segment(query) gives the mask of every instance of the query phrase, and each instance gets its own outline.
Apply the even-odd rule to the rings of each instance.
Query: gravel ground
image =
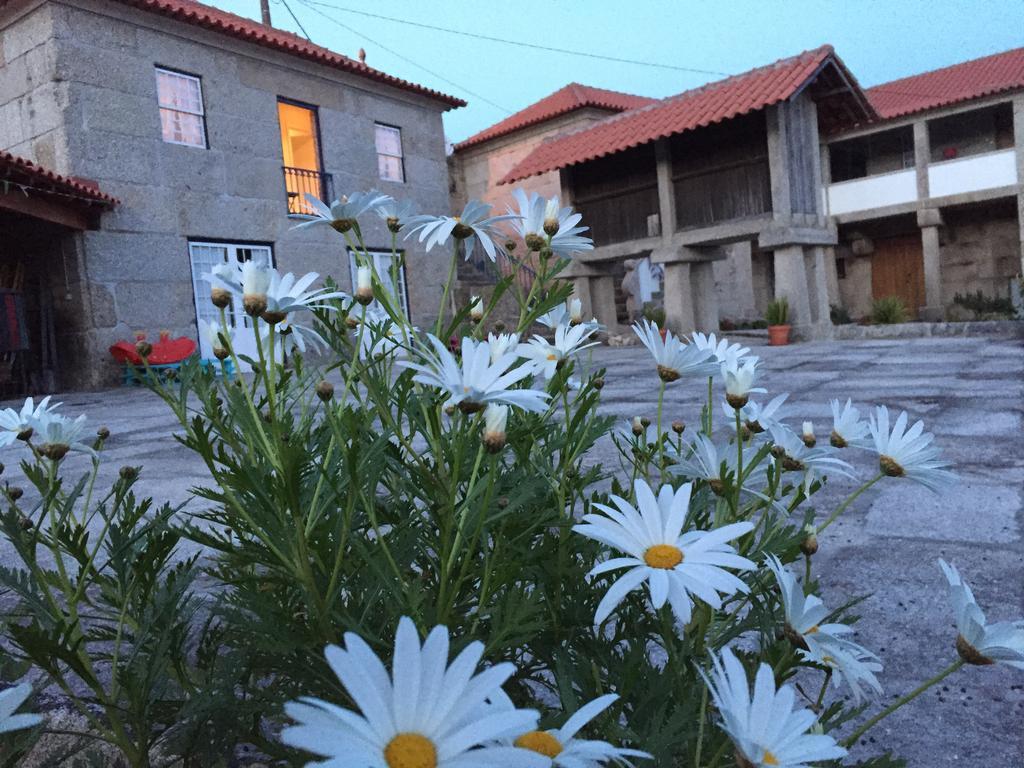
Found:
[[[830,429],[829,398],[851,396],[858,405],[884,404],[923,419],[960,475],[958,484],[940,496],[903,481],[887,481],[865,492],[824,536],[814,563],[827,603],[834,606],[854,596],[870,595],[861,605],[857,640],[880,654],[886,666],[882,679],[887,700],[901,696],[952,661],[955,632],[944,580],[935,562],[940,556],[957,565],[992,621],[1024,616],[1024,546],[1021,535],[1024,476],[1024,340],[981,337],[805,343],[782,348],[757,347],[765,362],[768,393],[790,392],[789,424],[813,419],[821,436]],[[1003,667],[964,668],[874,730],[857,752],[864,757],[884,746],[905,757],[914,768],[1013,768],[1024,765],[1024,673]],[[168,436],[176,426],[169,411],[153,395],[137,388],[63,396],[66,413],[86,412],[93,424],[110,427],[104,473],[110,480],[122,464],[143,465],[141,492],[174,502],[188,501],[191,487],[206,481],[203,465]],[[648,355],[642,348],[597,348],[591,363],[608,368],[601,410],[624,420],[636,415],[655,417],[657,387]],[[703,388],[679,383],[667,390],[665,419],[697,423]],[[827,512],[857,486],[839,479],[814,498],[819,510]],[[609,440],[600,444],[590,460],[616,466],[616,454]],[[873,471],[866,455],[853,461],[863,478]],[[0,458],[12,469],[16,463],[13,448]],[[5,544],[0,542],[0,561],[11,557]]]

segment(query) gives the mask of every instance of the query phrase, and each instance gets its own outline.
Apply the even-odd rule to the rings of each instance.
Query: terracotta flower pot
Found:
[[[780,325],[768,326],[769,345],[774,346],[779,346],[788,345],[791,326],[787,325]]]

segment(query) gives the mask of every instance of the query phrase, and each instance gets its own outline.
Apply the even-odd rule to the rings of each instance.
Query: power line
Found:
[[[433,31],[437,31],[497,43],[612,62],[680,71],[702,75],[721,76],[729,76],[731,73],[669,64],[603,55],[585,51],[573,50],[502,38],[432,25],[340,6],[318,0],[303,0],[307,6],[317,5],[339,11],[416,27]]]
[[[505,113],[511,115],[512,111],[498,104],[484,96],[473,91],[416,62],[399,52],[362,33],[341,21],[325,13],[312,5],[310,0],[299,0],[305,7],[329,21],[413,66],[429,74],[433,77]]]
[[[286,0],[280,0],[307,40],[312,41],[310,36]]]

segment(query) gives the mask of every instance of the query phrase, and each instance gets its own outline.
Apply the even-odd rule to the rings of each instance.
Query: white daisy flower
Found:
[[[789,395],[787,392],[777,396],[767,403],[763,405],[757,402],[749,402],[740,409],[741,423],[751,434],[760,434],[781,425],[781,419],[785,418],[783,406]],[[727,417],[727,422],[731,428],[735,430],[735,411],[727,401],[723,406],[723,411]]]
[[[713,376],[718,367],[713,358],[713,353],[708,349],[702,349],[692,344],[688,345],[669,331],[662,340],[659,327],[649,320],[633,324],[633,330],[655,360],[659,377],[665,382],[675,381],[684,375]]]
[[[355,634],[345,633],[345,648],[328,646],[324,655],[361,714],[309,696],[286,705],[285,712],[298,723],[282,730],[283,743],[328,758],[307,766],[377,768],[530,768],[543,765],[528,751],[496,743],[535,728],[538,717],[536,711],[497,709],[486,704],[514,672],[513,664],[499,664],[474,675],[484,649],[482,642],[473,642],[449,665],[449,636],[446,627],[435,627],[421,647],[417,629],[410,618],[402,617],[397,631],[391,676],[369,645]]]
[[[0,409],[0,448],[11,445],[22,435],[30,438],[34,423],[45,420],[48,415],[54,413],[61,403],[50,404],[51,396],[46,396],[36,405],[32,397],[26,399],[20,411],[10,408]]]
[[[419,242],[426,243],[425,250],[429,251],[436,245],[443,245],[453,238],[464,243],[465,258],[468,260],[478,240],[489,259],[494,262],[496,258],[496,249],[493,239],[499,235],[494,226],[499,222],[519,219],[516,215],[496,216],[487,216],[493,206],[477,201],[469,201],[459,216],[431,216],[423,215],[415,217],[408,222],[406,239],[419,232]]]
[[[525,365],[510,369],[517,360],[517,353],[509,352],[492,362],[490,346],[486,341],[478,342],[468,337],[462,339],[461,364],[442,342],[429,333],[427,337],[434,350],[422,349],[425,362],[399,361],[400,365],[417,371],[414,381],[438,388],[449,393],[452,405],[456,405],[465,413],[473,413],[483,409],[489,403],[503,403],[519,407],[529,411],[542,411],[546,408],[547,393],[531,389],[509,389],[513,385],[533,373],[532,366]]]
[[[750,349],[737,343],[731,343],[725,338],[718,340],[715,333],[707,335],[695,331],[691,336],[691,342],[699,349],[705,349],[711,352],[716,363],[733,368],[749,355]]]
[[[415,203],[410,200],[399,201],[388,196],[384,201],[377,204],[374,208],[378,216],[386,222],[389,231],[396,234],[415,216]]]
[[[976,601],[970,588],[962,579],[957,569],[940,559],[939,564],[948,582],[958,631],[956,646],[960,655],[967,663],[981,665],[1000,663],[1024,670],[1024,620],[1000,622],[988,624],[984,613]]]
[[[0,734],[7,733],[33,727],[43,721],[43,717],[37,714],[15,714],[16,710],[22,705],[31,693],[32,689],[30,683],[21,684],[0,692]]]
[[[332,305],[323,303],[331,299],[348,298],[347,294],[322,288],[307,290],[320,276],[315,272],[308,273],[298,280],[290,272],[281,277],[275,268],[270,273],[270,282],[266,292],[267,300],[267,313],[285,314],[296,311],[317,309],[334,310]]]
[[[372,281],[373,274],[372,269],[369,265],[361,264],[356,267],[356,277],[354,294],[356,301],[361,304],[368,305],[373,301],[374,297]]]
[[[648,483],[638,479],[634,485],[637,507],[617,496],[610,497],[618,509],[600,504],[594,505],[605,514],[589,514],[572,530],[627,554],[594,566],[589,575],[597,575],[624,568],[631,569],[613,584],[597,608],[594,625],[600,626],[629,593],[647,581],[652,606],[657,610],[669,603],[677,619],[684,624],[690,622],[692,602],[695,596],[716,609],[723,603],[720,597],[747,591],[747,585],[724,568],[747,570],[756,567],[751,561],[738,555],[733,547],[726,543],[752,530],[753,524],[748,521],[728,525],[709,531],[696,530],[681,533],[688,515],[692,484],[685,484],[675,491],[668,484],[662,487],[656,498]]]
[[[817,442],[814,430],[813,422],[805,420],[802,424],[801,439],[807,448],[814,448]]]
[[[492,363],[496,361],[507,354],[516,354],[519,346],[519,333],[501,334],[490,333],[488,336]]]
[[[94,449],[82,441],[87,419],[84,414],[72,419],[51,411],[33,419],[32,426],[34,437],[38,440],[40,453],[56,461],[62,459],[69,451],[86,453],[95,457]]]
[[[831,399],[830,404],[833,417],[833,426],[830,438],[831,444],[837,448],[844,448],[850,446],[862,447],[869,430],[868,424],[861,419],[860,411],[852,405],[852,400],[848,399],[842,408],[838,399]]]
[[[470,309],[469,314],[470,319],[475,322],[479,322],[483,319],[484,311],[484,306],[480,296],[472,295],[469,304]]]
[[[738,454],[737,446],[730,445],[719,447],[704,433],[696,433],[688,443],[684,443],[682,453],[677,452],[674,446],[670,446],[668,451],[676,463],[667,468],[670,473],[683,476],[695,480],[700,479],[706,481],[716,494],[721,494],[727,482],[735,483]],[[742,445],[744,471],[743,490],[760,496],[767,471],[766,463],[761,462],[751,468],[757,449],[749,444]]]
[[[562,364],[575,354],[589,347],[596,346],[599,342],[584,343],[598,330],[588,324],[572,326],[562,324],[555,329],[555,337],[553,343],[540,336],[535,336],[526,343],[519,344],[517,354],[521,357],[527,359],[535,372],[541,374],[547,379],[551,379]]]
[[[751,393],[766,393],[765,388],[753,386],[757,379],[759,358],[750,358],[741,361],[739,358],[721,363],[720,370],[725,382],[727,403],[734,409],[740,409],[747,405]]]
[[[561,728],[544,731],[535,730],[524,733],[514,739],[514,745],[544,757],[543,765],[547,768],[598,768],[609,764],[633,766],[629,758],[654,759],[652,755],[642,751],[614,746],[607,742],[577,738],[577,734],[592,720],[620,698],[614,694],[607,694],[588,703],[571,715]]]
[[[570,317],[569,312],[566,306],[559,305],[537,317],[537,322],[553,330],[563,325],[568,325],[570,321]]]
[[[234,328],[228,325],[223,325],[218,321],[208,322],[204,320],[199,320],[199,330],[203,337],[207,339],[214,356],[220,360],[226,359],[230,354],[230,348],[234,343]]]
[[[879,460],[880,469],[886,475],[892,477],[906,477],[936,492],[956,478],[948,469],[948,463],[940,459],[940,450],[931,444],[934,438],[933,434],[924,432],[923,421],[918,421],[908,430],[908,414],[903,410],[890,430],[888,408],[880,405],[869,418],[869,428]]]
[[[829,613],[818,596],[805,594],[797,579],[774,555],[766,557],[765,565],[772,571],[780,588],[784,613],[786,637],[800,650],[804,658],[833,670],[836,687],[845,680],[858,704],[866,690],[879,694],[883,690],[874,673],[882,671],[882,667],[876,655],[843,636],[852,633],[852,628],[842,623],[822,623]]]
[[[327,341],[314,328],[298,323],[289,315],[282,321],[275,325],[275,332],[282,345],[282,352],[287,353],[296,350],[304,354],[308,350],[320,353],[328,347]],[[270,325],[266,324],[259,327],[260,341],[265,344],[269,343]]]
[[[566,301],[566,305],[569,318],[569,323],[572,325],[577,325],[583,323],[582,308],[582,301],[578,298],[571,297]]]
[[[806,494],[814,481],[831,473],[839,474],[848,477],[852,477],[852,467],[846,462],[832,455],[833,449],[829,447],[807,447],[806,443],[784,424],[773,424],[768,430],[777,451],[781,451],[782,466],[785,471],[798,471],[803,473],[802,486]]]
[[[305,193],[306,202],[313,212],[309,220],[297,225],[292,229],[301,229],[322,226],[329,226],[338,232],[343,234],[358,226],[357,218],[368,212],[386,203],[392,199],[387,195],[372,190],[368,192],[357,192],[347,196],[343,196],[328,206],[312,194]]]
[[[509,409],[507,405],[489,403],[484,410],[483,442],[490,452],[495,453],[499,451],[504,447],[506,440],[506,432]]]
[[[516,222],[512,225],[530,251],[539,251],[545,246],[549,247],[555,255],[565,257],[570,256],[581,251],[594,249],[592,240],[581,235],[589,228],[577,226],[582,218],[582,214],[574,213],[571,207],[561,208],[558,196],[546,199],[535,192],[527,193],[520,188],[512,193],[518,209],[508,208],[509,213],[514,215]]]
[[[816,723],[816,716],[808,709],[794,709],[795,693],[788,684],[777,689],[771,668],[763,662],[757,670],[752,696],[744,666],[727,647],[719,657],[712,657],[712,673],[710,677],[701,672],[723,720],[722,727],[731,738],[737,750],[737,763],[744,768],[808,768],[811,763],[842,758],[848,753],[830,735],[807,733]]]

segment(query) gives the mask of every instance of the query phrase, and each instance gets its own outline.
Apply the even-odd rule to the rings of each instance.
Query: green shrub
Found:
[[[642,314],[643,318],[653,323],[660,328],[665,327],[666,317],[665,308],[652,302],[646,302],[643,307]]]
[[[992,297],[987,296],[979,289],[977,292],[962,294],[958,293],[954,295],[953,303],[974,312],[977,317],[1000,317],[1011,318],[1016,315],[1016,310],[1010,298]]]
[[[830,320],[835,325],[840,325],[851,324],[853,321],[847,309],[841,305],[831,304],[830,307]]]
[[[781,297],[774,300],[768,304],[765,318],[769,326],[787,325],[789,317],[789,306],[787,297]]]
[[[894,324],[903,323],[908,320],[908,314],[902,299],[896,296],[886,296],[873,301],[870,316],[873,323],[878,324]]]

